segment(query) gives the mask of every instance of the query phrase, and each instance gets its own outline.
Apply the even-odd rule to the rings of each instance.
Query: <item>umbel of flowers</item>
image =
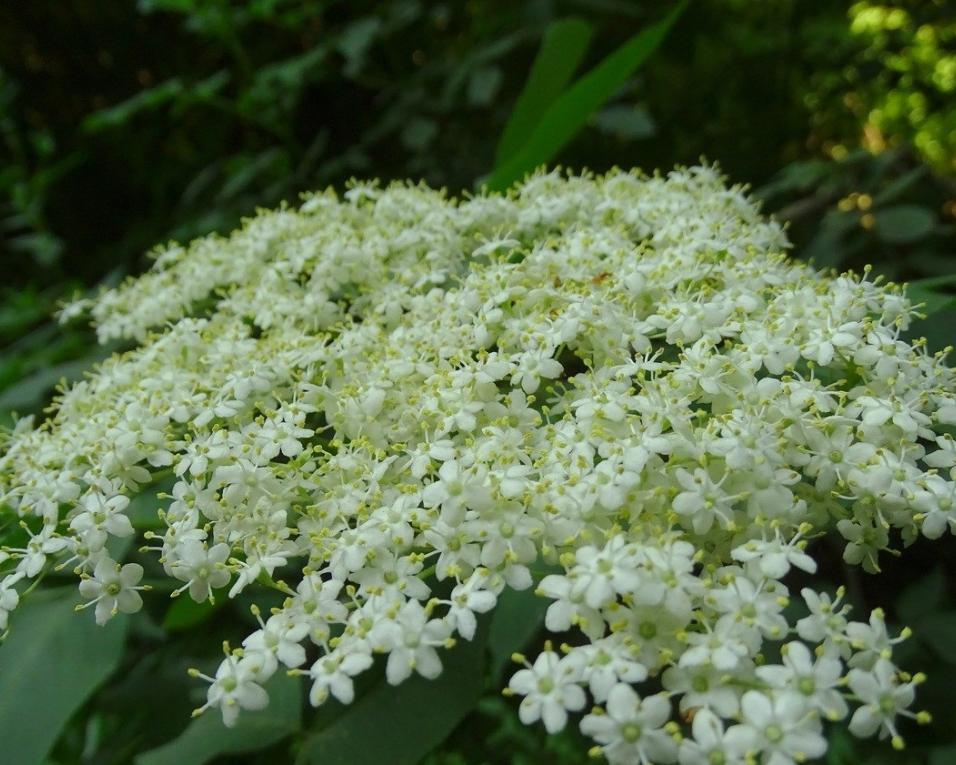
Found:
[[[710,167],[697,167],[652,177],[616,171],[601,177],[536,173],[511,193],[454,200],[423,186],[355,184],[340,198],[330,191],[308,196],[300,207],[261,212],[233,234],[160,249],[150,273],[65,310],[65,316],[90,311],[101,340],[135,339],[136,349],[115,355],[58,397],[49,421],[17,425],[0,463],[5,511],[28,529],[24,545],[1,553],[0,629],[32,580],[52,566],[73,568],[98,623],[141,607],[141,565],[111,560],[106,541],[136,533],[127,513],[128,499],[165,474],[176,481],[147,545],[183,597],[203,601],[267,584],[287,594],[283,607],[259,616],[260,630],[236,638],[210,683],[206,708],[215,707],[228,724],[269,702],[263,682],[288,668],[307,676],[312,704],[353,701],[353,679],[383,654],[389,683],[441,674],[444,649],[475,636],[478,615],[491,611],[505,588],[532,588],[549,602],[545,626],[561,643],[544,642],[512,677],[505,693],[521,696],[520,719],[559,732],[573,717],[610,763],[792,763],[824,754],[823,722],[847,719],[854,735],[889,737],[900,747],[899,716],[929,718],[909,711],[920,677],[900,672],[892,661],[892,636],[880,611],[853,622],[843,598],[806,588],[795,595],[783,581],[793,569],[815,572],[812,539],[825,533],[843,535],[846,561],[876,572],[881,550],[956,527],[956,443],[942,431],[956,422],[956,379],[942,359],[901,338],[915,312],[901,288],[852,274],[828,276],[787,258],[785,233]],[[784,611],[793,596],[805,600],[804,619]]]

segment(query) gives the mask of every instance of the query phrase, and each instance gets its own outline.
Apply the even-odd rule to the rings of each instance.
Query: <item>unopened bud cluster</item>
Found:
[[[283,666],[308,676],[312,703],[354,700],[353,678],[385,654],[388,682],[439,675],[445,648],[475,638],[479,615],[493,610],[504,588],[533,589],[549,602],[545,627],[562,643],[521,662],[506,691],[520,697],[520,719],[558,732],[577,711],[581,729],[611,763],[792,763],[824,754],[823,721],[846,719],[855,735],[899,738],[898,718],[907,715],[919,680],[897,670],[883,613],[852,622],[841,596],[803,588],[806,617],[789,618],[789,571],[816,572],[814,539],[829,532],[844,539],[846,560],[875,573],[883,550],[956,527],[956,444],[943,430],[956,422],[956,379],[943,360],[902,336],[915,312],[901,288],[857,275],[828,276],[787,258],[785,233],[710,167],[695,167],[653,177],[615,171],[603,177],[536,174],[507,196],[481,195],[457,201],[421,186],[354,184],[341,200],[332,191],[307,197],[300,207],[260,213],[227,238],[211,237],[161,250],[150,273],[65,310],[66,317],[90,311],[101,339],[132,338],[138,347],[112,357],[59,397],[47,423],[22,422],[10,436],[0,466],[5,513],[25,525],[24,543],[0,553],[0,630],[30,582],[52,566],[74,567],[98,622],[141,608],[143,566],[111,559],[107,541],[134,535],[128,500],[165,475],[176,481],[147,543],[182,597],[202,601],[266,583],[288,596],[249,636],[238,635],[210,684],[206,707],[218,707],[227,722],[269,703],[263,683]]]

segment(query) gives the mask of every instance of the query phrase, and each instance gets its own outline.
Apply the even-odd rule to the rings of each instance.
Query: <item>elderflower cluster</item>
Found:
[[[174,484],[147,537],[157,556],[138,558],[195,601],[236,595],[254,583],[282,590],[288,598],[230,651],[209,683],[207,703],[232,724],[240,712],[266,706],[265,681],[282,666],[308,677],[311,703],[354,700],[353,679],[383,655],[388,683],[441,674],[444,649],[471,639],[505,588],[528,589],[549,601],[545,628],[559,637],[513,674],[506,692],[520,696],[520,718],[558,732],[577,711],[581,729],[611,763],[793,763],[824,754],[823,722],[847,719],[853,734],[889,736],[900,747],[899,717],[908,715],[918,681],[891,663],[894,643],[880,611],[854,622],[841,597],[803,588],[808,617],[790,617],[788,573],[816,571],[814,539],[828,532],[844,539],[846,561],[876,572],[881,551],[956,528],[956,447],[944,427],[956,423],[956,379],[943,360],[901,336],[914,313],[901,288],[853,275],[826,276],[787,258],[785,233],[708,166],[656,176],[617,172],[600,177],[536,173],[511,193],[452,200],[423,186],[355,184],[339,199],[332,191],[309,196],[299,208],[260,213],[227,238],[215,236],[159,251],[152,271],[65,313],[91,312],[100,338],[137,341],[58,397],[48,422],[19,424],[0,459],[0,485],[7,513],[23,522],[23,541],[0,554],[0,630],[28,584],[50,567],[73,567],[98,622],[141,608],[144,566],[111,559],[109,540],[134,536],[129,499],[165,476]]]

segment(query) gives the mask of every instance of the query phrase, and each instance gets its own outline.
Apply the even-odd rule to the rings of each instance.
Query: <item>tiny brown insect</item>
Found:
[[[692,724],[695,717],[700,708],[701,707],[691,707],[681,713],[681,717],[686,724]]]

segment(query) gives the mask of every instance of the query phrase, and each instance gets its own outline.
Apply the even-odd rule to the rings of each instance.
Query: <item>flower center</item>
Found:
[[[628,723],[623,726],[621,730],[622,738],[627,742],[632,743],[638,740],[642,734],[642,729],[637,723]]]

